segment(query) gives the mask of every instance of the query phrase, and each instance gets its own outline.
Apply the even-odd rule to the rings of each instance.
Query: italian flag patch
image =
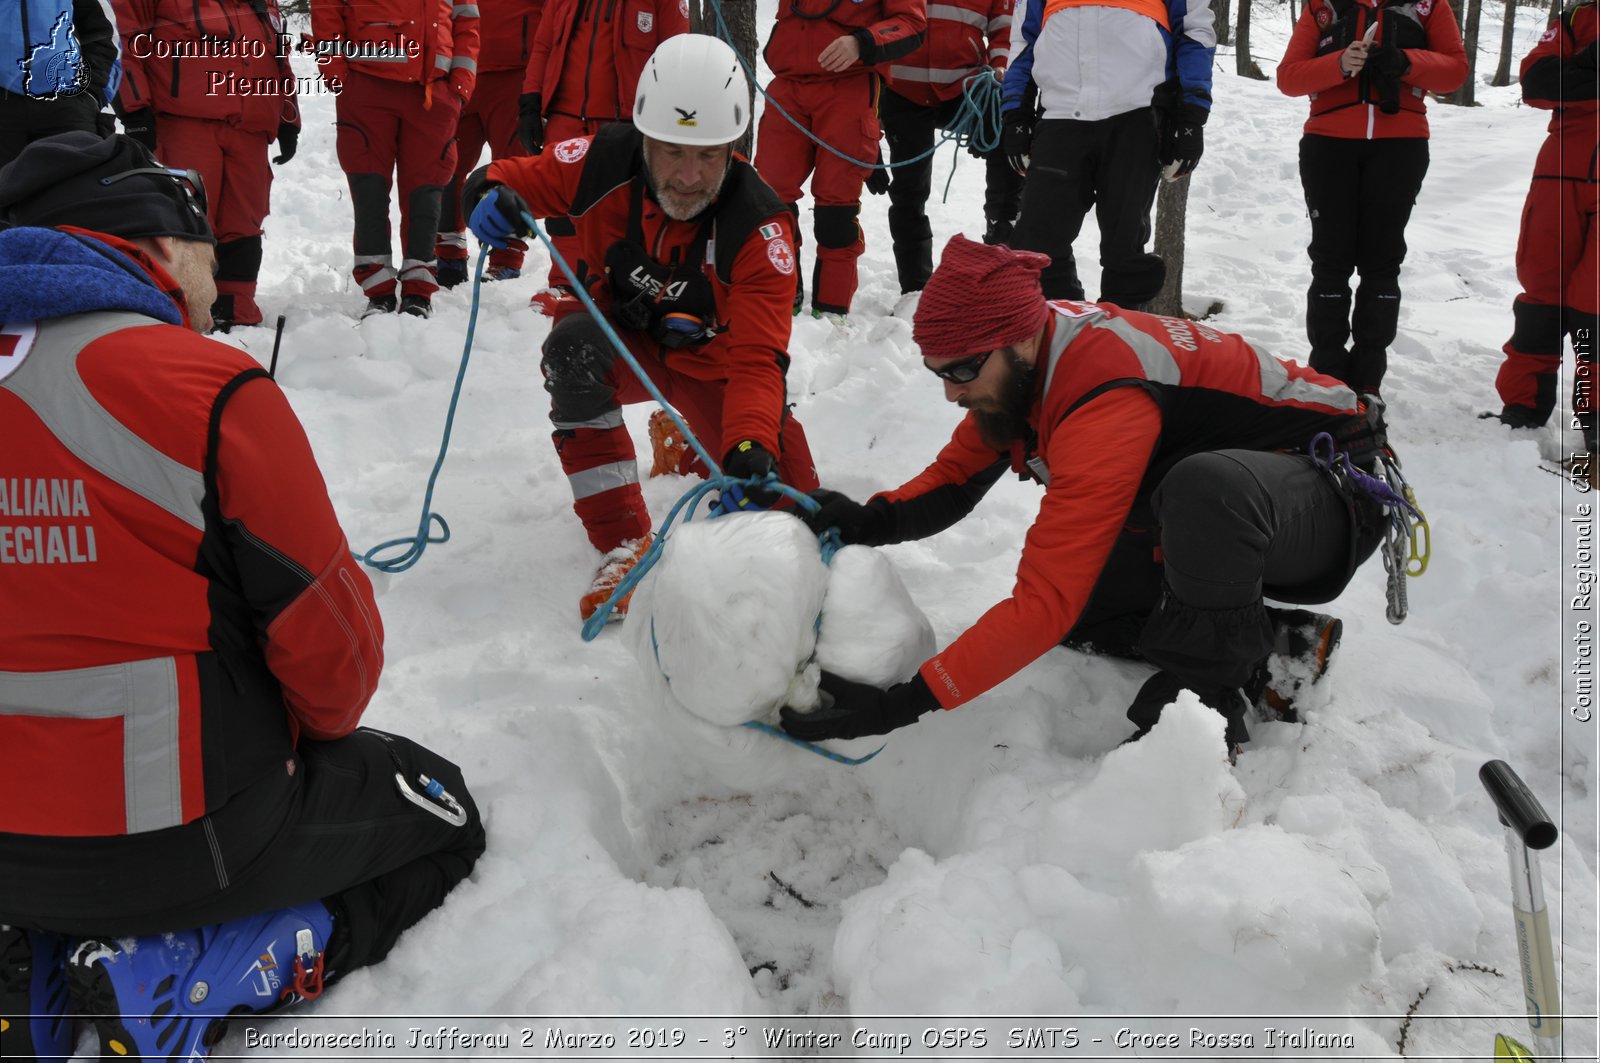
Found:
[[[759,234],[762,238],[769,240],[775,239],[781,236],[781,227],[776,224],[768,224],[760,227]]]

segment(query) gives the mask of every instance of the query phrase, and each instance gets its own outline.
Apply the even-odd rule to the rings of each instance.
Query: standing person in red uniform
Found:
[[[605,269],[593,282],[594,300],[659,388],[731,476],[748,479],[776,472],[787,485],[810,491],[817,482],[805,434],[786,406],[785,383],[796,271],[790,215],[782,202],[732,147],[749,123],[748,85],[733,50],[717,38],[698,34],[673,37],[659,46],[642,73],[630,124],[611,124],[594,136],[558,141],[537,157],[496,162],[467,180],[473,233],[492,246],[525,229],[522,212],[572,217],[582,258]],[[648,548],[652,523],[639,487],[635,451],[619,407],[651,397],[587,313],[558,318],[544,346],[541,367],[551,400],[553,439],[590,541],[605,557],[579,608],[587,620]],[[691,450],[676,471],[706,473]],[[758,491],[735,503],[775,501]]]
[[[433,245],[440,221],[443,190],[454,174],[456,159],[454,136],[460,112],[473,95],[480,47],[478,6],[446,0],[312,0],[311,12],[316,51],[325,77],[340,86],[337,98],[337,154],[349,184],[354,215],[354,278],[369,299],[362,316],[399,310],[422,318],[432,315],[431,296],[438,289]],[[394,268],[389,213],[391,177],[399,183],[402,256],[398,274]]]
[[[352,558],[304,432],[279,388],[247,354],[202,336],[216,293],[203,187],[192,171],[164,168],[135,140],[76,132],[37,141],[0,174],[0,335],[0,417],[8,436],[0,461],[0,749],[0,1047],[5,1057],[62,1060],[73,1052],[72,1014],[93,1019],[102,1058],[197,1059],[209,1055],[229,1012],[256,1012],[316,995],[337,976],[378,961],[474,867],[486,835],[457,767],[417,743],[358,726],[382,672],[384,633],[369,581]],[[450,796],[434,801],[429,778]]]
[[[111,0],[122,47],[123,78],[116,102],[125,130],[171,166],[199,170],[205,182],[217,244],[217,303],[211,315],[220,332],[236,325],[260,325],[264,317],[254,296],[263,255],[263,222],[269,211],[273,174],[268,160],[272,141],[278,142],[277,164],[286,163],[295,156],[300,127],[295,78],[280,42],[284,23],[276,0]]]
[[[457,167],[442,200],[440,229],[435,245],[439,285],[448,289],[469,279],[469,265],[465,220],[461,212],[461,185],[465,177],[475,168],[486,145],[493,160],[528,154],[518,137],[520,89],[546,0],[479,0],[482,45],[478,61],[478,76],[472,96],[462,112],[456,132]],[[518,239],[491,253],[485,277],[490,280],[512,279],[520,275],[527,245]]]
[[[1311,367],[1349,383],[1359,393],[1377,393],[1386,373],[1388,350],[1397,333],[1401,292],[1398,279],[1406,250],[1404,233],[1429,163],[1425,93],[1447,93],[1459,87],[1468,72],[1464,48],[1448,0],[1307,0],[1277,72],[1277,86],[1288,96],[1310,95],[1311,111],[1300,145],[1300,170],[1313,234],[1308,249],[1312,270],[1306,317]],[[1359,272],[1361,282],[1352,302],[1350,276]]]
[[[1005,71],[1011,36],[1013,0],[955,0],[929,7],[924,43],[913,53],[889,66],[879,111],[891,163],[888,220],[902,293],[922,290],[932,272],[932,231],[925,209],[932,188],[933,156],[911,163],[905,161],[928,153],[935,143],[935,131],[951,124],[963,104],[966,79],[992,70],[997,80]],[[986,157],[985,243],[1007,243],[1020,205],[1022,179],[998,147]]]
[[[1597,7],[1589,0],[1557,16],[1520,68],[1523,99],[1531,106],[1553,111],[1548,135],[1539,152],[1523,215],[1515,265],[1524,291],[1513,304],[1515,327],[1495,384],[1504,405],[1501,420],[1516,427],[1544,426],[1554,409],[1564,338],[1571,336],[1576,360],[1572,411],[1590,456],[1591,484],[1596,466],[1595,345],[1600,322],[1600,125],[1600,106],[1597,102]]]
[[[814,204],[813,235],[816,246],[811,296],[812,313],[848,314],[858,282],[857,261],[866,247],[858,219],[861,192],[871,166],[860,165],[876,158],[881,134],[878,107],[882,76],[893,62],[911,54],[921,44],[927,20],[925,0],[791,0],[778,6],[777,21],[762,53],[774,75],[757,135],[756,168],[795,215],[797,230],[802,186],[809,176]],[[793,310],[798,314],[805,294],[803,282]]]
[[[1023,547],[1015,590],[907,681],[884,691],[823,673],[834,704],[810,715],[783,711],[787,731],[805,740],[887,733],[935,709],[957,707],[985,692],[1061,642],[1148,660],[1159,669],[1139,690],[1127,714],[1142,735],[1185,687],[1225,717],[1230,748],[1249,739],[1244,717],[1252,697],[1269,700],[1265,663],[1275,651],[1304,657],[1319,674],[1342,629],[1339,620],[1304,610],[1267,610],[1261,598],[1298,603],[1324,603],[1336,597],[1381,538],[1382,511],[1343,479],[1319,468],[1306,453],[1315,436],[1328,432],[1359,464],[1375,457],[1380,426],[1340,382],[1257,351],[1244,340],[1195,323],[1094,304],[1044,300],[1038,276],[1048,257],[957,237],[952,238],[917,307],[913,329],[926,368],[943,379],[945,398],[968,411],[935,461],[914,479],[861,505],[835,492],[817,492],[822,512],[806,519],[816,530],[837,526],[845,542],[881,545],[931,536],[961,520],[1008,469],[1044,484],[1044,499]],[[1279,710],[1292,709],[1292,688],[1273,689]]]
[[[642,67],[661,42],[689,31],[688,0],[548,0],[528,61],[519,104],[521,142],[530,154],[539,154],[545,145],[596,134],[605,124],[628,121]],[[557,317],[582,308],[571,294],[572,279],[552,262],[547,287],[534,295],[531,304],[548,316]],[[563,258],[586,279],[603,264],[595,261],[581,261],[580,241],[575,237],[573,223],[563,216],[545,219],[545,229]]]

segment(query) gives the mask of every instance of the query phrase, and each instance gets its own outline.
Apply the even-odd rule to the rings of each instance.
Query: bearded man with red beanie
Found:
[[[279,387],[247,353],[199,335],[209,327],[216,260],[203,183],[194,172],[162,166],[134,139],[76,131],[32,142],[0,175],[0,473],[0,750],[0,1056],[61,1062],[75,1053],[74,1015],[93,1021],[101,1058],[201,1060],[210,1054],[230,1013],[266,1011],[316,996],[337,977],[383,959],[405,930],[438,906],[485,850],[485,831],[456,765],[406,738],[359,727],[383,668],[383,627],[368,579],[353,559],[304,431]]]
[[[1319,467],[1306,453],[1313,439],[1326,432],[1357,466],[1370,464],[1383,442],[1381,419],[1339,381],[1257,351],[1243,339],[1193,322],[1079,302],[1043,299],[1039,277],[1048,257],[956,237],[950,241],[918,304],[913,327],[925,367],[943,381],[945,398],[967,411],[938,457],[918,476],[861,504],[832,491],[814,492],[822,510],[807,520],[815,530],[837,527],[846,543],[882,545],[932,536],[964,518],[1007,470],[1044,485],[1043,504],[1025,540],[1014,593],[921,667],[917,676],[886,691],[823,673],[832,702],[811,715],[784,710],[783,727],[803,740],[887,733],[935,709],[954,709],[992,688],[1059,643],[1148,661],[1157,668],[1127,710],[1139,737],[1184,688],[1224,716],[1230,749],[1248,740],[1245,714],[1255,700],[1292,719],[1295,688],[1274,656],[1300,658],[1319,676],[1343,627],[1337,619],[1302,609],[1268,609],[1262,597],[1300,605],[1335,599],[1382,537],[1383,510],[1346,478]]]

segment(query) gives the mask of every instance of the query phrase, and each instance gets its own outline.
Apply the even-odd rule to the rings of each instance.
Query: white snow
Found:
[[[1558,429],[1512,432],[1476,414],[1499,406],[1492,382],[1509,329],[1519,213],[1547,115],[1486,84],[1498,46],[1500,7],[1485,4],[1478,109],[1431,105],[1433,163],[1409,229],[1401,327],[1385,389],[1395,441],[1430,522],[1434,555],[1401,628],[1384,622],[1384,572],[1374,558],[1333,608],[1346,623],[1338,662],[1301,724],[1252,723],[1254,740],[1230,768],[1216,717],[1184,698],[1145,741],[1126,747],[1124,710],[1148,669],[1057,649],[984,697],[895,734],[875,761],[845,768],[729,722],[748,706],[715,700],[728,676],[701,647],[671,683],[715,703],[702,715],[665,710],[618,629],[583,643],[576,606],[598,559],[582,532],[552,447],[537,354],[549,323],[526,306],[545,265],[537,249],[522,280],[486,285],[448,458],[432,502],[453,533],[405,574],[374,576],[388,634],[388,669],[366,722],[415,737],[459,762],[488,823],[489,848],[473,875],[380,966],[354,973],[314,1006],[254,1026],[266,1036],[386,1028],[404,1049],[411,1027],[507,1034],[511,1048],[466,1047],[462,1052],[558,1056],[547,1031],[615,1033],[614,1059],[657,1054],[624,1038],[628,1026],[691,1031],[669,1058],[833,1055],[895,1055],[988,1055],[1391,1058],[1483,1058],[1500,1029],[1527,1040],[1502,833],[1475,773],[1490,758],[1508,759],[1557,818],[1562,841],[1541,856],[1566,1010],[1571,1058],[1596,1055],[1596,725],[1568,714],[1593,658],[1568,599],[1585,555],[1574,547],[1576,494],[1536,465],[1576,443]],[[260,302],[289,318],[277,377],[305,423],[356,550],[414,529],[467,332],[470,291],[441,292],[433,320],[355,318],[363,299],[348,278],[350,217],[327,97],[308,97],[300,157],[277,172]],[[1225,53],[1189,206],[1187,302],[1225,306],[1211,323],[1286,356],[1302,353],[1308,236],[1295,153],[1307,102],[1233,75]],[[899,484],[929,463],[958,418],[915,355],[889,252],[884,200],[867,199],[861,289],[848,324],[796,319],[789,384],[825,485],[858,497]],[[1040,491],[1006,477],[968,520],[937,537],[882,551],[942,646],[1008,592]],[[789,625],[764,688],[780,692],[805,656],[820,582],[807,573],[739,586],[680,586],[704,637],[764,645],[762,627]],[[938,237],[981,228],[982,168],[963,156],[947,202],[930,206]],[[1288,35],[1284,8],[1258,11],[1255,51],[1269,73]],[[1008,1048],[1012,1028],[1078,1027],[1077,1050]],[[1349,1037],[1354,1048],[1267,1047],[1267,1027]],[[695,482],[666,476],[643,486],[657,521]],[[237,1031],[222,1048],[248,1056],[343,1057],[352,1053],[250,1046]],[[1099,275],[1092,217],[1076,249],[1092,297]],[[230,339],[266,363],[271,331],[244,329]],[[1517,56],[1531,48],[1544,12],[1519,11]],[[644,454],[646,405],[626,417]],[[873,1020],[875,1013],[958,1018]]]

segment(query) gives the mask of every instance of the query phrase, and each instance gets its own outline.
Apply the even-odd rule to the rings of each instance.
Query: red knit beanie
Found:
[[[956,359],[990,351],[1030,338],[1043,326],[1049,313],[1039,280],[1040,271],[1051,261],[1046,255],[975,242],[958,233],[945,245],[940,262],[924,288],[913,319],[913,337],[925,359]]]

